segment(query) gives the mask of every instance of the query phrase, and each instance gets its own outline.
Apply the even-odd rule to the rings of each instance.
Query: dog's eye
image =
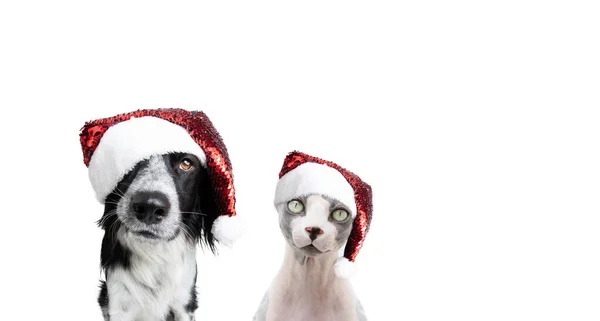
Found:
[[[192,161],[186,158],[182,160],[181,160],[179,164],[179,168],[185,171],[188,171],[193,168],[193,164]]]
[[[346,210],[342,209],[337,209],[332,212],[331,216],[333,219],[334,220],[340,222],[346,220],[347,216],[348,218],[348,213]]]
[[[293,201],[288,202],[287,206],[290,212],[294,213],[295,214],[301,213],[304,209],[304,205],[300,201],[296,200],[291,200]]]

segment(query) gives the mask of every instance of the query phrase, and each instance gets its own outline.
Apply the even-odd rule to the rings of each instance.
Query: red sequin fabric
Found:
[[[300,165],[310,162],[326,165],[339,171],[353,188],[357,210],[357,214],[353,223],[353,227],[344,251],[344,255],[349,261],[354,262],[368,232],[372,218],[372,190],[370,186],[359,178],[357,175],[334,163],[296,151],[288,154],[284,161],[283,166],[279,174],[279,179]]]
[[[216,200],[216,204],[220,211],[221,215],[235,216],[235,190],[233,182],[232,168],[226,147],[220,135],[204,112],[200,111],[189,111],[181,109],[146,109],[118,115],[112,117],[95,120],[86,123],[81,130],[80,135],[84,164],[88,166],[94,152],[105,132],[113,125],[128,120],[133,117],[137,118],[151,116],[163,119],[180,126],[186,129],[192,138],[202,149],[206,155],[207,171],[212,183]]]

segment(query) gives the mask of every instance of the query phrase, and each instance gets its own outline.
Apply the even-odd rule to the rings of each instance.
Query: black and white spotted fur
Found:
[[[305,205],[301,213],[292,213],[287,207],[287,202],[276,205],[279,215],[279,224],[287,245],[283,265],[260,304],[253,321],[302,321],[306,320],[323,321],[367,321],[365,313],[348,280],[340,278],[334,273],[334,266],[350,235],[353,219],[349,217],[341,222],[331,220],[331,213],[337,209],[348,209],[337,200],[324,195],[315,194],[296,198]],[[313,233],[317,227],[318,235]]]
[[[105,230],[101,251],[101,266],[106,280],[101,282],[101,289],[98,301],[106,321],[192,321],[197,308],[196,289],[196,244],[200,241],[214,250],[214,241],[211,232],[212,223],[217,216],[211,187],[206,171],[194,155],[180,153],[153,156],[137,164],[121,181],[105,201],[105,211],[98,225]],[[179,166],[184,159],[193,165],[192,169],[184,170]],[[153,215],[144,216],[146,210]]]

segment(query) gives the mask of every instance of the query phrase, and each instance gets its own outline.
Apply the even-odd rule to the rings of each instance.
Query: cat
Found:
[[[338,200],[321,194],[312,194],[299,197],[275,204],[279,215],[279,225],[287,244],[283,264],[267,292],[264,296],[254,317],[253,321],[366,321],[365,312],[352,287],[349,280],[338,277],[335,272],[335,266],[352,230],[353,220],[351,213],[353,204],[345,204]]]

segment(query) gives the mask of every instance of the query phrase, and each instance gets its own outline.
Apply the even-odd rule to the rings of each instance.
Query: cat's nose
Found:
[[[305,229],[308,234],[309,232],[309,236],[312,242],[313,241],[320,235],[323,234],[323,230],[318,227],[306,227]]]

